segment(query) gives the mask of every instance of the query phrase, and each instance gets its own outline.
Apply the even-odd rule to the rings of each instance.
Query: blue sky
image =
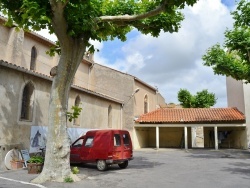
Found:
[[[237,0],[222,0],[222,3],[228,7],[233,7],[235,5],[235,1]]]
[[[203,66],[201,58],[205,53],[208,48],[217,43],[223,43],[224,39],[224,31],[228,28],[232,28],[233,21],[229,12],[235,8],[235,0],[200,0],[192,7],[187,7],[182,11],[186,19],[182,22],[182,26],[178,33],[171,34],[167,33],[162,33],[158,38],[154,38],[148,35],[142,35],[135,30],[128,34],[128,39],[125,43],[118,40],[110,41],[95,45],[100,51],[95,54],[95,61],[99,63],[133,75],[148,83],[153,86],[156,86],[164,97],[167,103],[173,102],[178,104],[177,95],[178,91],[182,88],[189,90],[193,94],[206,88],[210,92],[216,93],[217,101],[216,107],[227,107],[226,86],[225,77],[215,75],[210,67]]]
[[[143,35],[134,30],[127,35],[127,42],[122,42],[117,40],[100,43],[98,42],[92,42],[99,51],[95,53],[94,58],[95,62],[135,76],[153,86],[157,87],[167,103],[179,103],[177,99],[177,94],[180,89],[187,89],[193,94],[206,88],[210,92],[216,93],[217,101],[216,107],[227,107],[226,86],[225,77],[215,75],[210,67],[203,66],[202,57],[208,48],[217,43],[223,43],[224,39],[224,31],[228,28],[232,28],[233,22],[230,12],[235,9],[235,0],[200,0],[192,7],[186,7],[182,12],[186,18],[181,24],[182,26],[178,33],[161,33],[157,39],[148,35]],[[39,34],[45,35],[44,31]],[[51,38],[47,34],[46,37]]]

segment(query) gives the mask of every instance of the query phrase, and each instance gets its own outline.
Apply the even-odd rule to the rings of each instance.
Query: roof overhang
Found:
[[[17,66],[14,64],[12,64],[2,60],[0,60],[0,66],[6,67],[20,72],[26,73],[26,74],[34,76],[51,82],[53,81],[53,78],[50,76],[45,75],[40,73],[38,73],[34,71],[26,69],[23,67]],[[123,104],[123,101],[103,94],[102,93],[98,93],[94,91],[83,88],[76,85],[72,85],[71,88],[81,91],[85,93],[92,94],[90,95],[96,96],[100,98],[103,98],[110,101],[117,103],[121,105]]]
[[[173,127],[171,128],[176,127],[195,127],[199,126],[204,127],[246,127],[246,124],[242,123],[243,124],[237,123],[224,123],[208,124],[194,124],[196,123],[192,124],[143,124],[135,123],[134,126],[136,128],[154,127]]]
[[[157,89],[154,87],[150,85],[136,77],[134,77],[134,80],[142,84],[143,85],[144,85],[149,88],[150,88],[154,91],[157,92]]]

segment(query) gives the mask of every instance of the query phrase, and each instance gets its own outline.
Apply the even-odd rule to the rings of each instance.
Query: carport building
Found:
[[[202,144],[198,146],[199,147],[220,149],[218,148],[234,148],[247,149],[247,134],[244,114],[236,108],[161,108],[149,113],[141,115],[135,122],[134,129],[135,133],[134,144],[135,149],[151,147],[159,149],[160,148],[185,148],[185,149],[197,147],[197,141],[198,139],[202,140]]]

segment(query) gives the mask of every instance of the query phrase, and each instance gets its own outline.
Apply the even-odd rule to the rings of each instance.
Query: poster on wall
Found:
[[[48,127],[46,126],[33,126],[31,127],[30,144],[30,148],[29,153],[34,153],[41,152],[40,148],[44,148],[46,147],[47,137]],[[88,131],[92,129],[80,128],[67,128],[67,131],[69,135],[70,139],[70,144],[71,144],[82,135],[86,134],[87,130]]]
[[[45,148],[47,140],[47,136],[48,128],[45,126],[33,126],[31,127],[30,144],[30,151],[28,152],[32,153],[39,152],[42,151],[39,149],[44,148]]]

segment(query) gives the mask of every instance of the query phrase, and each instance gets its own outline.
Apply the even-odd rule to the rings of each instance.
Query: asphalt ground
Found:
[[[38,187],[45,188],[71,188],[75,187],[96,188],[150,188],[154,187],[163,188],[201,188],[250,188],[250,150],[238,150],[234,149],[218,150],[192,149],[188,150],[170,149],[162,149],[158,150],[152,149],[143,149],[134,151],[134,160],[129,162],[129,166],[125,169],[121,169],[116,165],[111,166],[106,172],[99,172],[94,164],[78,165],[80,172],[78,175],[82,181],[71,183],[46,182],[40,186],[28,183],[38,175],[32,174],[28,174],[26,169],[2,171],[0,173],[0,188],[33,188]]]

